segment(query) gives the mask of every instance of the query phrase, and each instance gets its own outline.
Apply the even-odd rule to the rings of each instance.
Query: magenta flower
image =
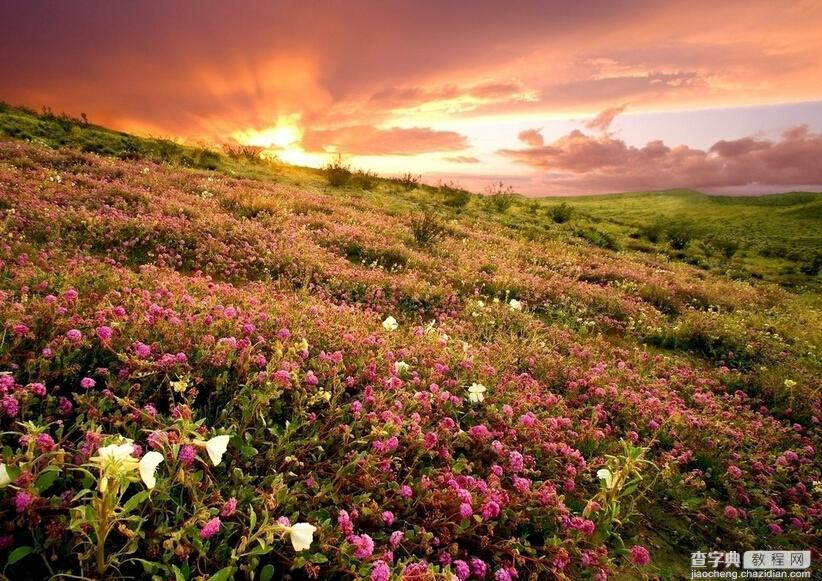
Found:
[[[75,343],[79,342],[82,338],[82,334],[79,330],[75,329],[70,329],[66,334],[67,339]]]
[[[224,518],[228,518],[234,515],[235,511],[236,513],[237,501],[235,497],[231,497],[223,506],[219,515]]]
[[[84,377],[80,382],[81,387],[87,390],[91,389],[95,387],[96,383],[94,379],[88,377]]]
[[[209,539],[219,533],[221,526],[221,521],[219,517],[214,517],[206,522],[200,530],[199,534],[202,539],[205,540]]]
[[[194,445],[184,445],[180,450],[178,457],[179,461],[186,467],[191,466],[194,462],[197,456],[197,451]]]
[[[390,570],[386,562],[381,560],[377,560],[372,567],[371,577],[371,581],[388,581],[390,578]]]
[[[453,564],[454,566],[454,572],[457,577],[460,581],[464,581],[470,577],[471,573],[469,566],[465,561],[461,560],[455,560]]]
[[[33,502],[35,498],[33,494],[24,490],[20,490],[16,495],[14,500],[16,512],[21,513],[25,511],[29,508]]]
[[[385,524],[389,526],[393,525],[395,521],[395,515],[390,511],[383,511],[382,514],[382,519]]]
[[[355,549],[354,556],[359,559],[365,559],[369,557],[373,554],[374,547],[374,543],[371,537],[365,533],[361,535],[353,535],[349,541],[354,545]]]
[[[648,565],[651,561],[651,557],[649,551],[644,547],[640,545],[634,545],[630,550],[630,559],[635,565],[642,566]]]
[[[113,329],[108,326],[101,326],[96,328],[96,333],[98,337],[102,342],[106,343],[110,341],[113,335]]]

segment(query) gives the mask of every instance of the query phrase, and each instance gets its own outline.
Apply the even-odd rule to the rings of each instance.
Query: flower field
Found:
[[[417,243],[412,228],[424,192],[406,192],[382,180],[374,190],[328,187],[320,174],[283,168],[260,180],[138,159],[121,159],[13,140],[0,141],[0,447],[0,565],[6,578],[303,579],[647,579],[687,577],[692,551],[822,547],[820,296],[738,281],[654,254],[600,248],[552,224],[539,230],[518,228],[472,201],[462,212],[439,206],[444,228],[432,243]]]

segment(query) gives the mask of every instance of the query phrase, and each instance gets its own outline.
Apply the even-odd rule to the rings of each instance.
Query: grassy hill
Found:
[[[114,132],[77,120],[5,107],[0,113],[0,342],[0,560],[9,579],[78,575],[84,578],[335,579],[599,579],[688,578],[692,551],[819,547],[822,506],[820,447],[822,322],[817,276],[801,269],[818,243],[818,197],[801,195],[728,201],[682,192],[582,199],[529,201],[503,191],[487,199],[450,186],[426,187],[412,178],[384,179],[340,167],[316,170]],[[796,260],[761,255],[767,245],[804,249]],[[721,244],[701,246],[720,234],[739,244],[732,253]]]

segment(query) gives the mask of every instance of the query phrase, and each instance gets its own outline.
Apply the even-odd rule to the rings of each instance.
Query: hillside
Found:
[[[458,191],[355,173],[335,188],[321,171],[121,134],[66,118],[5,107],[0,114],[0,301],[0,422],[3,470],[0,474],[0,556],[9,579],[80,575],[86,578],[150,576],[157,579],[303,578],[344,579],[597,579],[688,578],[692,551],[820,547],[821,511],[822,323],[817,273],[782,270],[792,259],[762,256],[762,247],[802,249],[794,264],[804,266],[819,247],[819,196],[719,200],[688,192],[572,200],[570,213],[558,209],[559,200],[528,201],[504,194],[489,200]],[[719,231],[738,247],[728,256],[699,246]],[[696,229],[683,248],[672,248],[676,226],[692,220]],[[123,437],[137,444],[118,457],[109,447]],[[655,238],[646,227],[664,219]]]

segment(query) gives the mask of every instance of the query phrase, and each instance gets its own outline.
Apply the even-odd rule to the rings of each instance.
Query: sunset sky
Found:
[[[80,2],[30,0],[4,4],[0,24],[0,100],[75,114],[86,113],[93,122],[143,134],[214,143],[233,140],[267,146],[285,161],[319,167],[333,151],[342,151],[353,166],[388,175],[412,171],[430,182],[450,178],[477,190],[490,180],[501,180],[530,195],[572,194],[680,187],[731,193],[822,189],[822,1],[608,1],[341,1],[223,2],[196,0],[157,2],[87,0]]]

